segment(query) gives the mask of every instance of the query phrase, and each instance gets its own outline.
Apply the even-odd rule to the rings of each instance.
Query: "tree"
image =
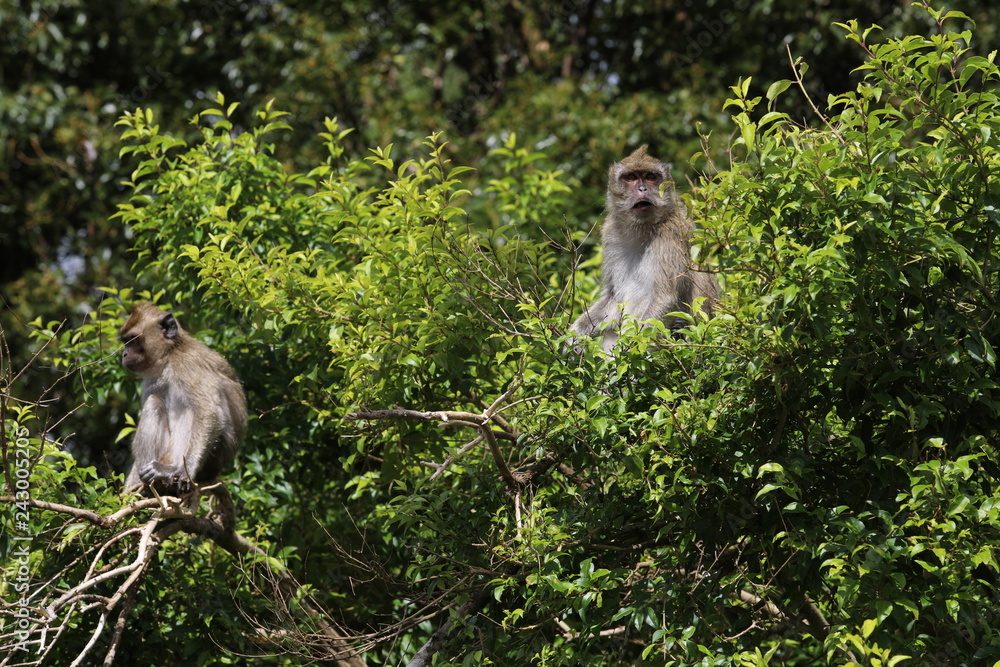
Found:
[[[675,165],[680,181],[691,174],[686,165],[699,148],[698,130],[723,136],[733,129],[722,107],[725,87],[741,75],[765,81],[788,76],[786,45],[813,65],[805,86],[817,101],[852,88],[851,70],[864,56],[837,35],[833,22],[854,18],[886,27],[886,35],[922,34],[935,28],[926,15],[907,2],[850,3],[724,2],[694,6],[689,3],[516,2],[477,6],[466,3],[361,2],[276,4],[217,0],[192,6],[157,0],[140,0],[122,5],[34,0],[0,5],[0,71],[0,297],[0,317],[15,365],[26,366],[32,355],[25,324],[40,318],[76,328],[99,307],[102,286],[156,289],[155,285],[135,282],[131,234],[112,217],[134,164],[120,158],[115,122],[124,112],[150,108],[173,136],[193,142],[199,133],[184,123],[218,93],[241,103],[231,119],[238,130],[254,125],[254,115],[274,96],[293,129],[276,143],[274,156],[291,172],[304,173],[325,159],[326,150],[318,135],[325,115],[356,129],[343,142],[350,155],[363,156],[368,147],[392,142],[405,155],[417,154],[426,135],[443,131],[450,160],[476,168],[465,184],[474,191],[502,175],[485,155],[503,142],[510,128],[518,128],[520,145],[545,153],[538,166],[563,172],[562,180],[576,192],[559,214],[582,239],[598,217],[604,167],[629,147],[645,142]],[[105,459],[111,455],[102,425],[124,426],[125,404],[111,401],[85,420],[70,416],[66,425],[79,460],[106,473]],[[960,1],[980,25],[977,35],[985,53],[995,39],[993,6]],[[36,393],[58,384],[42,365],[27,376]],[[470,213],[500,226],[505,222],[474,198],[466,203]],[[811,117],[807,101],[801,95],[784,103],[795,119]],[[75,405],[72,394],[56,393],[65,414]],[[726,142],[712,143],[713,158],[722,164]]]
[[[758,97],[750,79],[733,86],[735,134],[724,169],[705,159],[706,177],[689,202],[702,227],[698,254],[726,283],[720,315],[691,323],[683,340],[635,326],[610,358],[595,343],[580,356],[567,354],[566,326],[597,287],[594,256],[581,260],[580,234],[568,223],[569,178],[511,134],[486,158],[488,177],[452,163],[442,135],[431,135],[420,152],[384,146],[353,156],[339,121],[329,119],[321,136],[328,156],[305,169],[288,171],[275,156],[286,118],[270,104],[241,132],[224,97],[197,116],[197,141],[163,132],[148,110],[124,118],[125,152],[139,161],[119,216],[135,234],[140,278],[158,286],[157,300],[186,310],[243,377],[255,416],[239,472],[226,482],[240,508],[238,530],[299,587],[265,586],[256,569],[241,577],[229,557],[212,559],[209,543],[182,539],[159,548],[160,565],[141,588],[118,647],[137,664],[210,663],[241,653],[286,664],[332,658],[338,648],[316,623],[323,619],[371,664],[721,665],[990,664],[1000,660],[996,594],[997,492],[995,330],[998,70],[992,55],[977,55],[966,15],[925,8],[933,33],[878,40],[853,21],[841,26],[866,58],[856,90],[835,97],[817,129],[800,126],[780,108],[789,91],[806,78],[804,62]],[[113,485],[56,451],[38,405],[3,423],[15,450],[26,424],[28,457],[4,452],[7,488],[17,491],[18,469],[30,470],[32,498],[111,515],[121,504]],[[110,560],[101,523],[66,524],[61,508],[31,504],[29,526],[46,550],[26,556],[32,591],[66,591]],[[87,326],[52,338],[49,361],[102,399],[123,391],[125,372],[107,361],[122,308],[113,298]],[[69,663],[95,631],[83,611],[69,620],[57,651]],[[16,406],[18,374],[7,370],[4,406]],[[18,582],[20,563],[10,560],[4,582]],[[125,302],[136,293],[108,289]]]

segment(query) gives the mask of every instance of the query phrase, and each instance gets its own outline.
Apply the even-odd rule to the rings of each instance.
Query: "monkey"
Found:
[[[126,488],[136,488],[143,483],[157,494],[182,495],[190,491],[193,484],[214,481],[223,469],[232,463],[245,435],[247,423],[247,407],[243,388],[231,367],[219,354],[194,338],[180,326],[173,314],[160,309],[150,302],[136,303],[120,332],[123,365],[142,379],[142,404],[139,422],[132,441],[133,465],[126,479]]]
[[[609,352],[619,338],[618,329],[625,316],[630,315],[640,320],[662,319],[671,329],[676,330],[686,325],[684,318],[666,316],[672,312],[690,313],[696,299],[704,298],[700,309],[710,317],[718,298],[718,284],[711,273],[696,270],[691,267],[690,248],[694,226],[688,218],[684,204],[676,197],[666,164],[647,154],[646,144],[621,161],[614,163],[609,169],[604,221],[601,230],[603,248],[601,296],[571,326],[572,332],[591,337],[601,337],[604,350]]]

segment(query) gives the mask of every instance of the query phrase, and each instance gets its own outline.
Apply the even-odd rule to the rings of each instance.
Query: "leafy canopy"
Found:
[[[748,79],[732,87],[736,127],[731,167],[701,184],[689,206],[702,227],[698,254],[718,269],[727,289],[719,316],[692,322],[685,339],[662,337],[662,326],[630,331],[613,357],[570,354],[562,331],[596,287],[594,271],[578,272],[562,218],[569,196],[564,175],[536,167],[537,156],[510,137],[492,155],[504,175],[469,189],[466,168],[450,164],[447,143],[431,135],[422,154],[400,161],[388,145],[359,160],[345,154],[341,125],[330,119],[322,135],[330,157],[305,173],[288,173],[272,155],[284,127],[281,112],[265,108],[256,127],[236,133],[224,100],[198,116],[203,139],[192,146],[161,132],[148,112],[124,117],[126,152],[139,160],[121,216],[135,236],[139,275],[155,276],[161,300],[190,309],[244,378],[257,418],[233,489],[244,502],[241,524],[262,542],[309,553],[308,580],[352,628],[399,622],[400,636],[373,649],[368,659],[389,664],[407,660],[438,626],[408,620],[419,609],[472,604],[478,613],[453,616],[455,627],[439,658],[448,664],[662,665],[989,664],[1000,659],[997,625],[997,380],[997,174],[1000,124],[995,57],[972,52],[973,32],[948,30],[962,15],[929,10],[939,32],[879,42],[851,21],[841,27],[867,56],[856,91],[830,98],[823,130],[798,127],[781,110],[782,95],[794,82],[779,81],[757,98]],[[394,408],[482,413],[497,399],[499,461],[461,420],[441,429],[417,422],[344,421],[349,412]],[[117,312],[74,339],[76,359],[97,357],[98,329],[110,336]],[[206,565],[193,561],[160,596],[180,596]],[[504,224],[494,226],[468,213],[484,200]],[[251,653],[256,647],[235,632],[225,647]],[[179,628],[195,623],[176,600]],[[513,487],[501,480],[504,467],[520,480]],[[340,547],[356,548],[356,559],[344,559]]]

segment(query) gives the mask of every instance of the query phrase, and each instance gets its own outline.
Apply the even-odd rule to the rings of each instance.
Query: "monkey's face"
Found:
[[[657,171],[648,171],[636,172],[624,173],[621,178],[628,194],[629,209],[638,215],[653,208],[661,203],[660,188],[664,181],[664,175]]]
[[[648,232],[659,223],[665,222],[673,213],[674,204],[673,191],[669,182],[667,165],[646,153],[646,146],[642,146],[621,161],[613,164],[609,171],[607,208],[611,217],[619,222],[644,228]]]
[[[664,212],[663,208],[669,204],[669,192],[660,194],[666,181],[665,173],[659,169],[624,170],[619,176],[611,189],[613,207],[625,218],[641,225],[654,223],[661,220]]]
[[[173,348],[177,343],[182,332],[173,315],[147,303],[134,305],[132,313],[120,331],[119,339],[123,345],[122,362],[127,369],[143,377],[152,377],[158,374],[164,366]]]
[[[130,371],[134,373],[140,374],[149,369],[150,365],[149,358],[145,350],[142,339],[142,335],[131,331],[127,332],[123,330],[120,337],[123,344],[122,359],[123,365]]]

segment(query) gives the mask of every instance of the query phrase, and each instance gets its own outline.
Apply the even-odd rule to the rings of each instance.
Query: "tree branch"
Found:
[[[11,646],[28,643],[27,636],[39,645],[40,660],[50,653],[65,630],[72,625],[74,615],[96,608],[100,609],[100,616],[90,639],[71,664],[80,665],[90,662],[88,657],[100,643],[99,639],[107,627],[108,616],[120,608],[103,662],[108,667],[113,663],[142,581],[156,561],[156,554],[166,540],[181,532],[206,537],[237,558],[251,553],[276,570],[278,585],[286,596],[293,596],[301,610],[315,623],[326,638],[324,658],[344,667],[365,667],[366,663],[358,657],[358,651],[350,646],[357,641],[342,632],[307,598],[297,599],[302,587],[281,564],[234,530],[235,509],[227,488],[221,482],[201,487],[186,499],[167,496],[137,500],[111,515],[105,516],[87,509],[36,500],[17,500],[9,496],[0,497],[2,503],[28,502],[33,507],[62,514],[88,522],[102,529],[112,529],[123,519],[141,510],[154,509],[153,514],[143,525],[126,528],[108,537],[86,556],[90,560],[82,580],[64,591],[59,591],[51,582],[38,590],[39,599],[30,609],[27,630],[23,624],[7,625],[12,629],[0,635],[0,646]],[[215,519],[195,516],[193,512],[201,493],[216,495],[218,511]],[[123,578],[110,596],[94,595],[89,591],[99,584],[106,584]],[[111,562],[125,562],[107,570],[106,559],[111,548],[120,545],[124,551]],[[62,570],[53,581],[71,570],[80,561],[75,561]],[[13,654],[0,658],[0,666],[7,665]],[[135,548],[131,547],[123,544],[135,537]]]
[[[411,659],[405,667],[426,667],[431,664],[434,654],[438,652],[444,644],[451,636],[457,620],[466,618],[478,613],[484,607],[489,595],[489,589],[485,588],[480,591],[470,600],[464,604],[435,631],[431,637]]]
[[[516,436],[503,431],[496,431],[490,424],[499,407],[517,389],[514,382],[509,389],[497,399],[481,414],[462,411],[433,411],[423,412],[409,409],[399,408],[360,411],[345,415],[345,419],[354,420],[366,420],[403,419],[425,421],[438,421],[442,426],[455,425],[466,426],[477,429],[485,441],[497,468],[509,491],[515,492],[520,488],[520,484],[510,470],[500,450],[497,438],[505,436],[516,441]]]

